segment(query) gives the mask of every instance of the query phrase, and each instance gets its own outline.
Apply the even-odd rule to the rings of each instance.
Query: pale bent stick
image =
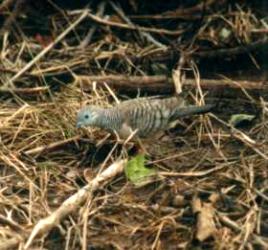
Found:
[[[74,194],[64,201],[60,207],[56,210],[46,217],[38,221],[34,227],[25,245],[25,249],[29,248],[33,241],[37,236],[43,235],[47,233],[54,227],[58,225],[61,221],[64,218],[71,213],[77,211],[82,204],[88,200],[92,200],[93,194],[96,190],[104,185],[108,181],[113,178],[117,175],[123,172],[125,164],[126,164],[127,160],[123,159],[125,160],[120,160],[112,164],[106,169],[101,173],[94,178],[91,182],[79,190]]]

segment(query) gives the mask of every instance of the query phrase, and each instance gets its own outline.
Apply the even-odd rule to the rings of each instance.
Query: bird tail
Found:
[[[214,109],[216,105],[208,104],[207,105],[199,106],[191,105],[193,106],[182,107],[178,108],[175,113],[174,116],[176,118],[192,115],[202,114],[207,113],[213,110],[213,107]]]

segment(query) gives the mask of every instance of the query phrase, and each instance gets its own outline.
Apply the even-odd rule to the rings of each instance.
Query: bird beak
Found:
[[[76,125],[76,128],[81,128],[82,126],[82,124],[78,122]]]

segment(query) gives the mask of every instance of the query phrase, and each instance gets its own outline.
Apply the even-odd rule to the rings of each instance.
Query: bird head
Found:
[[[103,109],[99,107],[91,105],[83,107],[78,113],[77,116],[76,127],[78,128],[97,125],[97,121],[101,114]]]

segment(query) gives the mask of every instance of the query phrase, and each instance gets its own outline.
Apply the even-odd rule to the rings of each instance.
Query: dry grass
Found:
[[[95,18],[83,10],[64,14],[59,11],[50,18],[52,32],[55,36],[53,43],[46,47],[36,38],[24,33],[23,24],[15,26],[15,33],[3,36],[1,49],[0,132],[0,249],[24,248],[38,249],[191,249],[195,246],[206,249],[268,249],[268,185],[267,180],[268,140],[268,105],[264,99],[242,88],[236,92],[243,98],[236,100],[227,98],[227,105],[214,114],[186,119],[174,128],[160,141],[149,144],[149,165],[157,169],[161,178],[145,186],[137,188],[127,181],[118,161],[132,156],[129,145],[119,145],[103,131],[96,129],[79,132],[75,127],[75,118],[78,109],[86,103],[108,106],[115,102],[113,94],[121,99],[130,98],[95,82],[89,82],[90,90],[84,90],[78,75],[106,75],[113,74],[132,75],[169,74],[175,66],[164,57],[159,60],[165,49],[160,43],[168,42],[158,34],[174,40],[178,37],[163,25],[140,29],[127,21],[115,25],[116,20],[97,19],[93,26],[83,26],[84,22]],[[223,12],[216,9],[214,14],[210,11],[196,36],[191,50],[187,51],[187,57],[195,58],[202,49],[207,53],[209,47],[222,49],[223,44],[233,46],[254,42],[257,34],[267,27],[254,14],[254,10],[238,5]],[[250,125],[240,130],[232,128],[227,124],[228,114],[238,111],[249,113],[255,108],[260,112]],[[198,84],[200,79],[198,67],[188,60],[186,67],[192,67],[190,75],[196,80],[197,86],[188,97],[193,102],[212,101],[213,94],[204,93]],[[181,12],[184,25],[177,24],[176,32],[184,32],[190,15]],[[93,40],[84,48],[85,41],[80,42],[87,31],[94,28]],[[255,56],[249,52],[251,66],[262,68]],[[204,240],[200,234],[204,226],[213,228]],[[223,42],[223,27],[230,29],[231,35]],[[155,56],[156,62],[145,61],[150,55]],[[172,15],[170,11],[161,15]],[[151,15],[155,20],[160,17]],[[208,1],[212,7],[214,1]],[[141,26],[147,26],[142,21]],[[231,100],[234,106],[228,104]]]

